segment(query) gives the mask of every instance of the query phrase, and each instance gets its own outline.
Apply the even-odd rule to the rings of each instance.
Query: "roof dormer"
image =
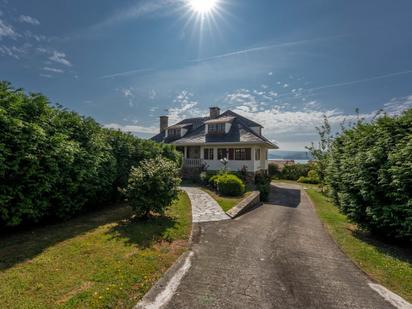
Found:
[[[180,138],[184,136],[188,131],[192,125],[191,123],[187,123],[185,124],[179,124],[168,127],[166,131],[166,137],[171,138]]]
[[[230,131],[232,124],[232,123],[235,118],[236,117],[219,117],[221,118],[212,119],[205,122],[206,128],[206,134],[211,135],[222,135],[226,134]]]

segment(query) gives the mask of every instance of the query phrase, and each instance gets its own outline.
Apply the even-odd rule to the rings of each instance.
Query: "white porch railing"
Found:
[[[202,167],[204,161],[202,160],[204,159],[183,159],[183,167],[190,168],[195,168]]]

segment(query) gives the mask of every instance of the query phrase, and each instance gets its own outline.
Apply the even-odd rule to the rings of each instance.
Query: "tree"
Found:
[[[325,185],[326,177],[326,171],[328,159],[328,152],[333,139],[331,135],[331,127],[328,119],[325,114],[323,117],[323,124],[319,127],[315,127],[319,135],[320,140],[317,146],[312,142],[311,146],[306,147],[310,152],[315,161],[314,170],[315,170],[323,191]]]

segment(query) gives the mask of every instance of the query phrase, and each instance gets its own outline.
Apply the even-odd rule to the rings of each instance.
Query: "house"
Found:
[[[262,134],[263,127],[259,124],[255,122],[229,110],[221,114],[219,107],[210,107],[210,116],[182,120],[179,123],[169,126],[167,116],[160,116],[160,133],[151,139],[160,143],[166,143],[175,145],[177,150],[183,152],[183,168],[202,168],[206,167],[208,171],[217,171],[224,168],[223,160],[227,161],[226,169],[230,171],[236,171],[245,170],[250,173],[255,173],[262,170],[267,170],[268,166],[268,149],[278,149],[277,145],[265,138]]]

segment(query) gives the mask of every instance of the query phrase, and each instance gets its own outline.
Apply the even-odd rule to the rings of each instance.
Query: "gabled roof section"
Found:
[[[170,127],[184,127],[192,125],[188,132],[182,138],[170,137],[166,137],[165,132],[162,132],[151,139],[157,142],[171,143],[177,146],[181,145],[206,144],[244,143],[253,144],[265,144],[272,148],[278,148],[276,145],[264,137],[256,133],[252,128],[257,127],[263,128],[263,126],[238,114],[228,110],[212,120],[210,117],[203,117],[186,119]],[[206,124],[213,123],[220,123],[222,122],[231,122],[232,124],[229,132],[221,135],[210,135],[206,134]]]
[[[227,110],[218,117],[236,117],[236,118],[241,120],[246,126],[251,127],[259,127],[263,128],[263,126],[253,121],[238,114],[230,110]]]

